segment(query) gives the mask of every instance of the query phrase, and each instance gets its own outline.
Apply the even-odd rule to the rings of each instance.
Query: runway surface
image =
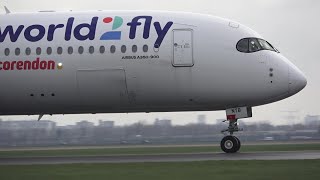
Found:
[[[51,147],[0,147],[0,152],[5,151],[22,151],[43,150],[67,150],[88,149],[107,149],[128,148],[153,148],[174,147],[201,147],[205,146],[210,147],[220,147],[220,142],[214,144],[212,143],[192,144],[174,144],[154,145],[150,144],[146,145],[125,145],[105,146],[71,146]],[[309,140],[307,141],[277,141],[249,142],[241,143],[244,145],[284,145],[309,144],[319,144],[320,140]]]
[[[292,160],[315,159],[320,159],[320,151],[292,151],[288,152],[258,152],[238,153],[234,154],[216,153],[201,153],[179,154],[166,154],[144,155],[123,155],[101,156],[93,156],[53,157],[28,157],[6,158],[0,158],[0,165],[25,165],[48,164],[64,164],[87,163],[123,163],[146,162],[183,162],[196,161],[219,160]]]

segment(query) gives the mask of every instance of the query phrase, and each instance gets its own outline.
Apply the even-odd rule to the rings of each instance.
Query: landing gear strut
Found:
[[[221,142],[220,145],[222,150],[227,153],[235,153],[239,151],[241,147],[241,143],[239,139],[237,137],[233,136],[234,132],[242,131],[242,129],[239,129],[238,124],[238,119],[252,117],[252,108],[250,107],[241,107],[237,108],[226,109],[227,120],[223,121],[229,123],[228,129],[221,131],[223,133],[229,133],[229,135],[224,137]]]
[[[229,121],[229,125],[228,129],[227,129],[221,132],[223,133],[227,132],[231,134],[229,135],[224,137],[221,142],[220,145],[222,150],[227,153],[235,153],[239,151],[241,147],[241,143],[239,139],[237,137],[233,136],[233,133],[236,132],[240,131],[241,129],[238,128],[237,120],[227,120]]]

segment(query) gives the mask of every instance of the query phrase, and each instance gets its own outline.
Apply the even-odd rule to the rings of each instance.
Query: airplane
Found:
[[[44,114],[118,113],[204,111],[226,111],[226,120],[229,124],[228,129],[221,131],[227,134],[220,143],[222,150],[227,153],[235,153],[239,151],[242,142],[233,134],[241,130],[238,126],[238,119],[252,117],[252,107],[268,104],[285,99],[301,91],[308,84],[305,75],[273,46],[255,31],[237,22],[210,15],[181,12],[151,11],[122,11],[66,12],[44,11],[29,13],[12,13],[6,7],[6,13],[0,16],[0,115],[39,115],[39,121]]]

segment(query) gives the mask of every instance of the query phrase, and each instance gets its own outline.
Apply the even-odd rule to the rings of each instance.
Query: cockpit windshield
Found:
[[[261,50],[262,50],[262,48],[258,41],[258,39],[250,39],[249,42],[249,52],[255,52]]]
[[[271,44],[264,40],[260,39],[258,39],[259,42],[262,48],[266,50],[276,51],[275,47],[274,49],[273,46]]]
[[[273,47],[270,43],[262,39],[256,38],[243,38],[245,39],[241,39],[237,44],[237,50],[241,52],[248,53],[256,52],[262,50],[267,50],[274,51],[279,53],[279,51]]]

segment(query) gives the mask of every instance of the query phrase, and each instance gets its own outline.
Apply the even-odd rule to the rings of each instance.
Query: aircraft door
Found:
[[[174,30],[173,31],[173,66],[178,67],[191,67],[194,65],[193,54],[193,30],[191,29],[176,29]]]

